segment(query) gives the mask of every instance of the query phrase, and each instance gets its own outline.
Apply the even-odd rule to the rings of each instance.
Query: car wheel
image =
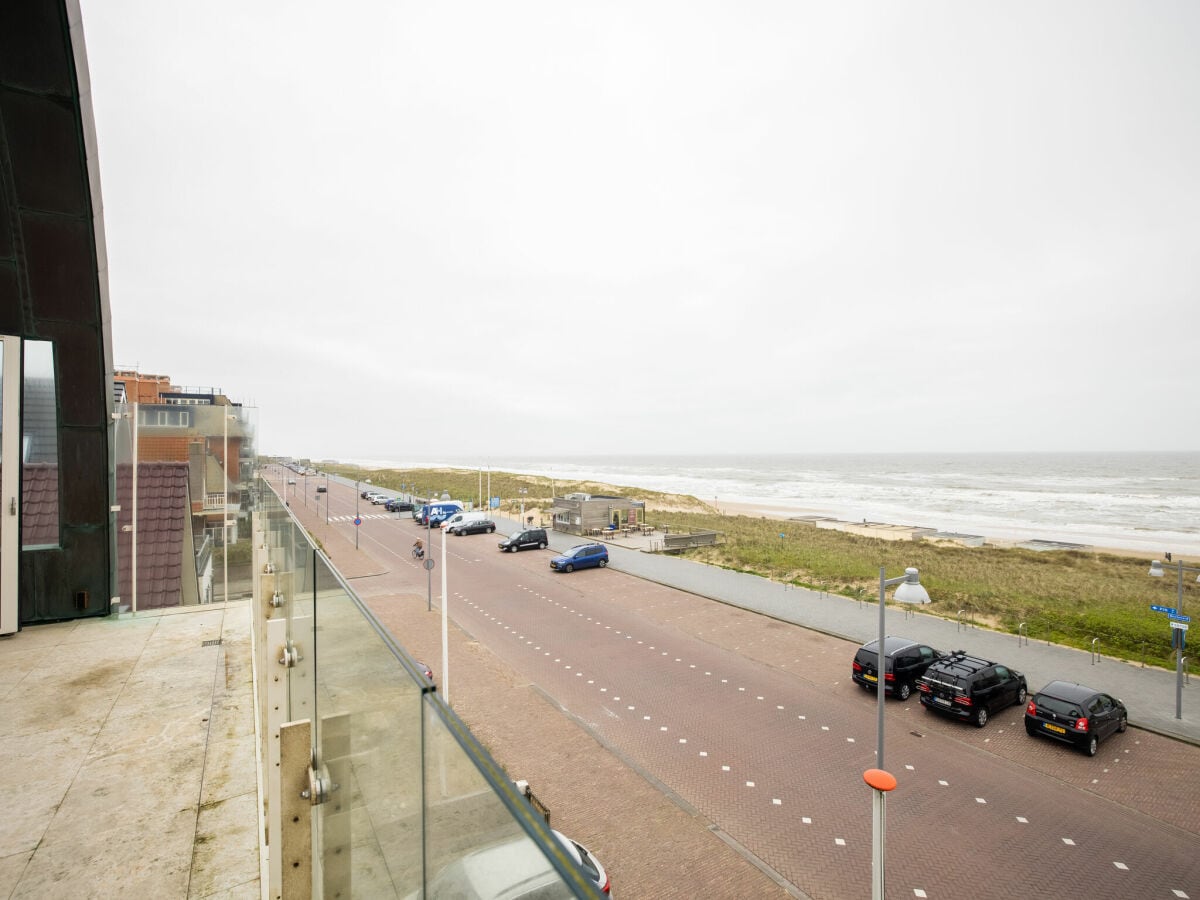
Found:
[[[901,682],[895,690],[896,695],[899,700],[904,701],[910,697],[911,693],[911,685],[907,682]]]
[[[1019,689],[1014,705],[1022,706],[1026,703],[1027,697],[1027,690],[1023,687]]]
[[[547,542],[543,541],[539,542],[538,546],[540,550],[545,550],[547,546]]]
[[[494,532],[494,528],[490,527],[486,529],[486,533],[490,534]]]
[[[605,559],[601,559],[598,564],[600,568],[606,567],[609,561]]]
[[[570,573],[574,571],[573,565],[568,563],[564,568],[565,573]]]
[[[986,707],[981,706],[977,711],[975,717],[975,725],[980,728],[984,727],[987,723],[988,719],[988,713]]]
[[[1094,757],[1096,755],[1098,748],[1098,739],[1096,735],[1091,734],[1084,748],[1084,752],[1090,757]]]
[[[1127,716],[1122,715],[1119,720],[1117,731],[1120,733],[1124,733],[1128,726]]]
[[[514,553],[518,552],[519,548],[519,546],[515,545],[513,545],[509,547],[510,551]]]

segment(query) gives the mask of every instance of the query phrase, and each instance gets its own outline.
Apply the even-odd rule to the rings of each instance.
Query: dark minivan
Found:
[[[887,636],[884,645],[885,673],[885,694],[892,694],[901,700],[907,700],[914,688],[917,681],[934,661],[944,655],[928,646],[907,638]],[[878,683],[878,641],[874,640],[862,646],[856,653],[852,666],[852,679],[866,690],[875,689]]]
[[[978,727],[985,726],[991,713],[1013,705],[1024,705],[1027,697],[1026,679],[1021,673],[1002,665],[958,651],[932,663],[918,682],[921,703],[927,708],[972,721]]]
[[[501,551],[517,552],[521,550],[530,548],[545,549],[548,545],[547,532],[542,528],[534,528],[515,532],[505,539],[499,542],[498,546]]]

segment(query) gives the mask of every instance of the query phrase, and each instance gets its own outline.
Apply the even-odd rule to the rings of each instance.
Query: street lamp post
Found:
[[[425,516],[427,531],[427,536],[425,544],[425,552],[431,561],[433,557],[433,550],[431,542],[431,527],[432,509],[427,507]],[[432,607],[432,574],[430,568],[426,565],[427,575],[427,611],[431,611]],[[430,491],[430,502],[432,502],[432,491]]]
[[[356,504],[355,527],[355,549],[359,550],[359,535],[360,527],[359,502],[361,493],[358,489],[358,483],[356,480]],[[371,484],[371,480],[369,478],[362,480],[366,484]]]
[[[222,545],[224,602],[229,602],[228,583],[228,562],[229,520],[228,516],[229,498],[228,432],[228,422],[236,417],[226,413],[223,417],[223,428],[224,442],[222,468],[224,481],[223,492],[223,540]]]
[[[918,569],[907,567],[904,576],[887,579],[885,567],[880,567],[878,628],[877,694],[877,754],[876,767],[864,773],[864,780],[873,788],[873,839],[872,900],[885,900],[884,890],[885,802],[886,793],[895,788],[897,780],[884,768],[884,706],[886,697],[885,636],[886,587],[896,586],[895,599],[899,602],[920,604],[931,602],[928,593],[920,583]]]
[[[529,490],[523,487],[518,489],[520,496],[520,527],[525,527],[524,507],[525,497]]]
[[[326,522],[328,526],[330,517],[329,510],[329,493],[328,489],[329,485],[329,479],[328,472],[325,473],[326,489]]]
[[[1176,701],[1175,718],[1179,721],[1182,717],[1183,658],[1187,619],[1183,613],[1183,575],[1184,571],[1200,573],[1200,568],[1184,566],[1182,558],[1175,565],[1178,574],[1177,583],[1177,605],[1175,613],[1171,614],[1172,619],[1185,627],[1179,629],[1180,635],[1176,655]],[[1155,577],[1163,577],[1165,573],[1162,563],[1158,560],[1153,560],[1148,575]],[[1169,552],[1166,556],[1168,563],[1172,562]],[[1200,582],[1199,574],[1196,582]]]

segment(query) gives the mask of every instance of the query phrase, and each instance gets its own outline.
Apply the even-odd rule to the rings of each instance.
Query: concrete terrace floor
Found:
[[[0,897],[257,898],[261,896],[258,783],[255,758],[253,682],[249,603],[245,601],[143,612],[29,627],[0,640],[0,672],[5,710],[0,718],[0,789],[9,802],[0,821]]]

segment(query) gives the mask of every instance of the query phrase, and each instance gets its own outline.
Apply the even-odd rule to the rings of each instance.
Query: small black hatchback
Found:
[[[934,661],[944,655],[935,649],[908,638],[887,636],[884,643],[885,672],[884,676],[885,694],[892,694],[901,700],[908,700],[917,681]],[[852,679],[866,690],[878,688],[878,640],[863,645],[856,653],[852,666]]]
[[[920,701],[927,709],[941,712],[971,721],[978,727],[985,727],[991,713],[1013,705],[1024,705],[1027,697],[1026,679],[1021,673],[984,659],[971,656],[962,651],[957,651],[931,665],[917,683],[920,694]]]
[[[1025,712],[1025,726],[1028,734],[1048,737],[1077,747],[1090,756],[1096,755],[1099,742],[1115,732],[1124,732],[1128,724],[1128,712],[1122,701],[1083,685],[1055,680],[1047,685],[1030,699]]]

